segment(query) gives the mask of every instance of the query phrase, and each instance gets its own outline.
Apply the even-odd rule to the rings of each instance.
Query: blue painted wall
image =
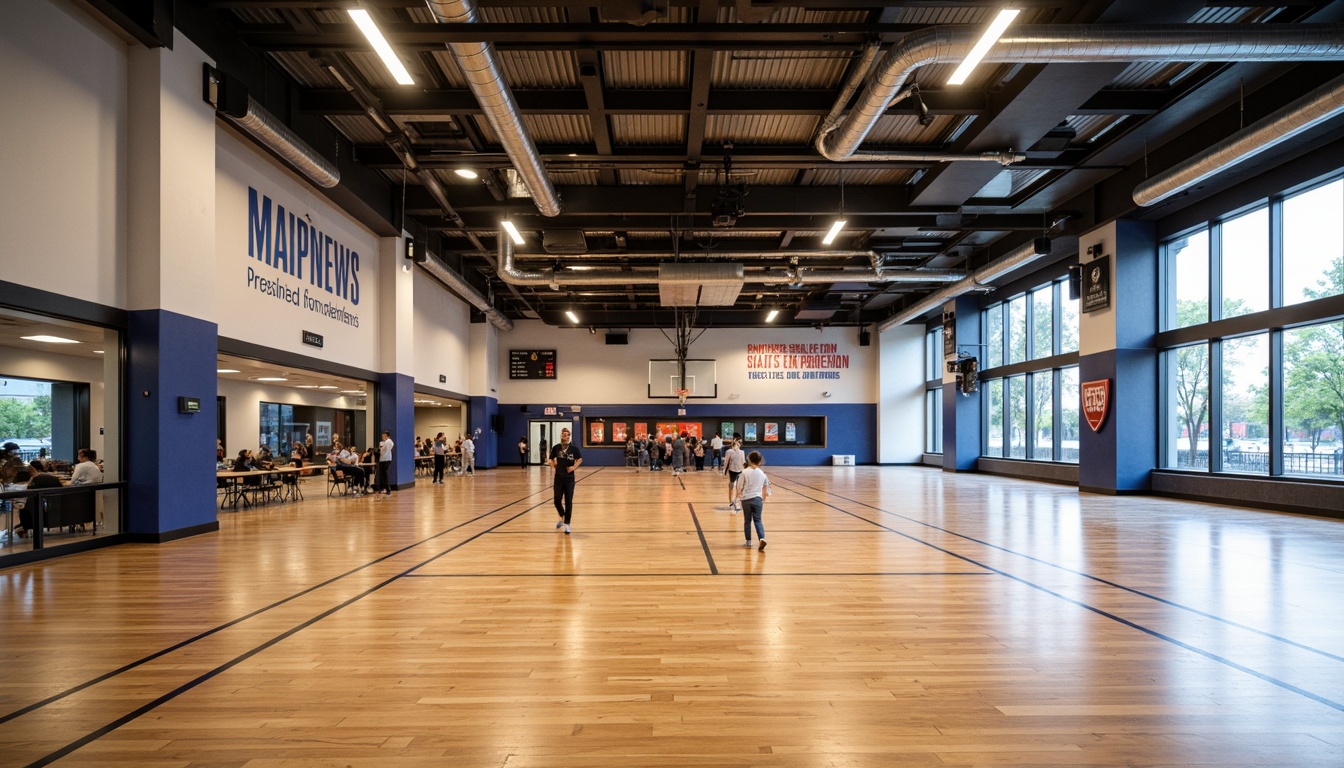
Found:
[[[129,533],[159,534],[217,524],[215,465],[218,325],[164,310],[130,311],[127,337],[126,450]],[[179,413],[179,396],[200,398],[201,412],[193,414]]]
[[[504,404],[497,409],[504,415],[504,435],[527,435],[527,424],[533,420],[561,421],[574,418],[600,417],[612,419],[641,417],[666,421],[693,420],[706,423],[706,427],[720,421],[741,421],[747,417],[766,418],[782,422],[798,417],[827,417],[827,446],[823,448],[796,448],[781,444],[756,444],[747,446],[748,450],[761,450],[768,464],[800,466],[830,464],[832,454],[852,454],[859,465],[876,463],[876,406],[872,404],[799,405],[795,404],[699,405],[692,401],[686,405],[687,416],[677,416],[677,404],[621,405],[588,405],[580,402],[581,413],[570,413],[568,405],[560,406],[560,416],[542,416],[545,407],[557,404]],[[624,448],[584,448],[586,465],[624,466]],[[498,441],[492,454],[497,465],[517,466],[516,438]],[[528,413],[519,411],[525,405]]]
[[[954,381],[943,385],[943,471],[971,471],[977,469],[982,449],[981,395],[979,390],[968,395],[962,395]],[[981,324],[978,296],[962,296],[954,301],[955,314],[956,342],[958,349],[977,358],[984,368],[985,350],[981,345]]]
[[[492,418],[499,413],[499,403],[494,397],[471,397],[468,402],[469,424],[472,432],[479,428],[481,432],[480,440],[476,445],[477,468],[493,468],[498,466],[499,436],[491,430]]]
[[[394,445],[393,458],[390,482],[397,488],[414,486],[414,380],[410,376],[394,373],[385,373],[378,376],[378,422],[375,427],[374,444],[381,442],[381,431],[390,431]]]

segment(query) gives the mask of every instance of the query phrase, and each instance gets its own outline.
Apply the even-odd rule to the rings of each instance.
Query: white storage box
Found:
[[[832,455],[832,462],[833,466],[855,466],[855,459],[854,455]]]

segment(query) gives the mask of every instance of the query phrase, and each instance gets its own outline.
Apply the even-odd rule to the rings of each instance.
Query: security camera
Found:
[[[831,397],[832,393],[829,391],[823,391],[822,395],[827,398]]]

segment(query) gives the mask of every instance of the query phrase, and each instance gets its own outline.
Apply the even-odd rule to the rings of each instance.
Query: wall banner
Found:
[[[793,380],[808,379],[841,380],[841,371],[849,368],[849,354],[839,353],[839,345],[832,343],[748,344],[746,354],[748,380]]]

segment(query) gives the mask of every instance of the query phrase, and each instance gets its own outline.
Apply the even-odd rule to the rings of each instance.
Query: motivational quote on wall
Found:
[[[838,345],[833,343],[805,343],[801,344],[747,344],[747,359],[748,379],[780,380],[803,379],[841,379],[840,371],[849,368],[849,355],[838,352]]]

